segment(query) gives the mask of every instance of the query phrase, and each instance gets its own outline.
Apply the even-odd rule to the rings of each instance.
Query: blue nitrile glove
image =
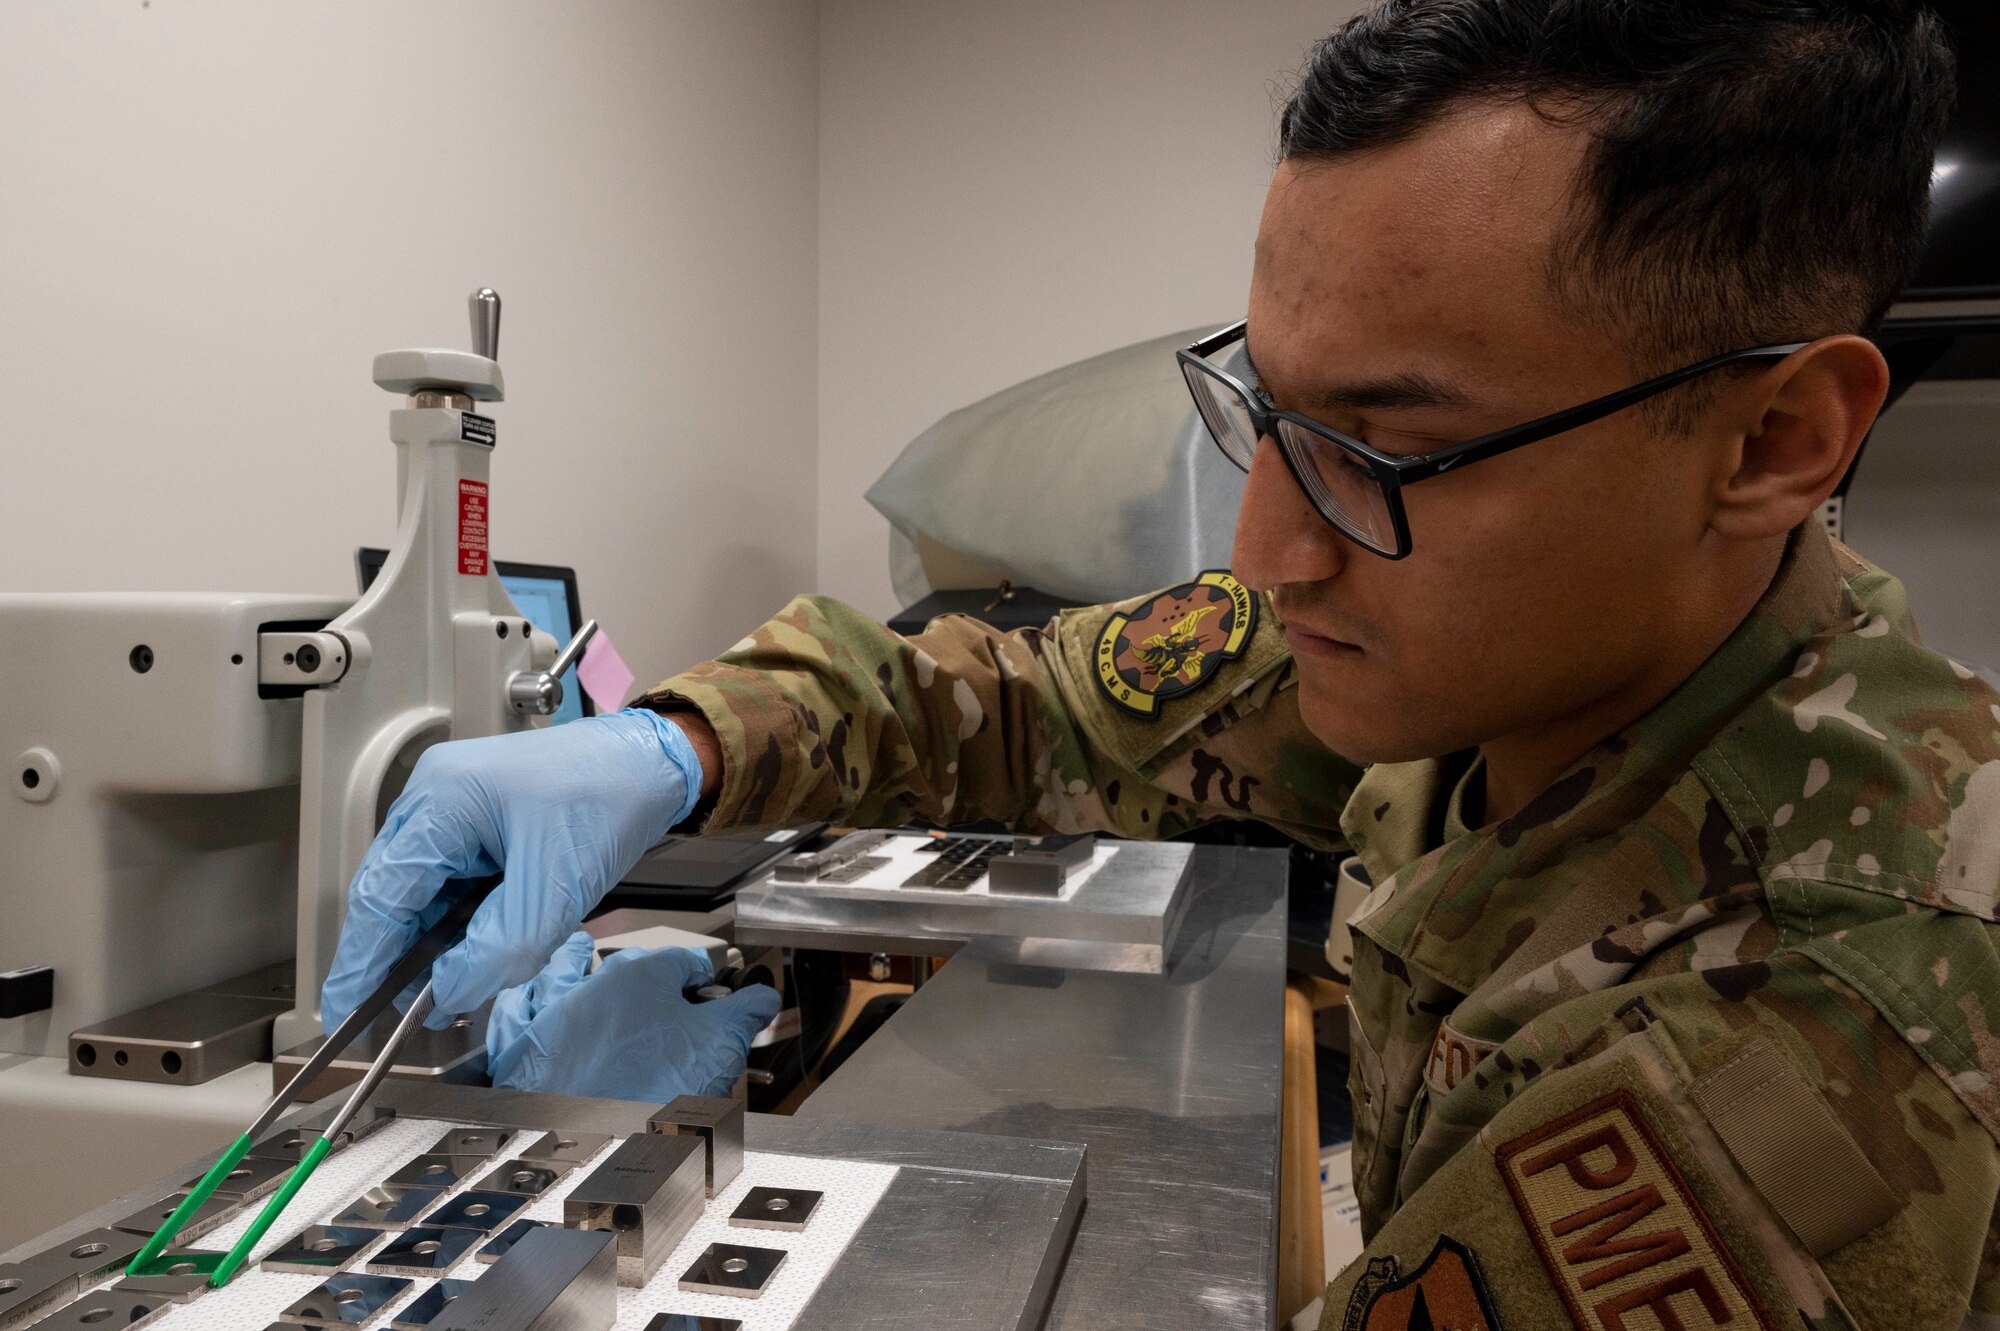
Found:
[[[648,710],[632,709],[554,727],[437,745],[423,754],[350,885],[347,916],[321,1000],[322,1023],[329,1032],[382,982],[390,968],[451,905],[438,894],[446,880],[504,872],[504,882],[475,912],[465,939],[442,954],[430,969],[436,1012],[427,1024],[435,1027],[536,976],[558,946],[644,852],[693,811],[703,781],[699,760],[680,727]]]
[[[495,1086],[579,1096],[664,1103],[680,1095],[726,1096],[745,1067],[750,1043],[780,1011],[780,995],[767,985],[752,985],[726,997],[699,1004],[688,1003],[682,990],[714,979],[708,956],[687,948],[623,949],[610,956],[594,974],[586,974],[593,948],[589,937],[579,932],[532,982],[498,996],[488,1028],[489,1073]]]

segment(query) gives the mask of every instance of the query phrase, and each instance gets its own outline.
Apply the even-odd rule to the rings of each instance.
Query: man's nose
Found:
[[[1275,441],[1268,436],[1260,440],[1250,468],[1235,531],[1232,561],[1232,573],[1251,589],[1267,591],[1284,584],[1313,583],[1339,574],[1352,552],[1348,542],[1319,515],[1289,470]]]

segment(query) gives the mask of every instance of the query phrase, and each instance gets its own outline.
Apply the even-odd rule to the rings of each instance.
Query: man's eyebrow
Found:
[[[1406,371],[1375,378],[1327,386],[1296,395],[1299,410],[1387,410],[1429,408],[1464,408],[1474,405],[1473,398],[1456,386],[1420,371]],[[1245,356],[1261,387],[1265,383],[1249,351],[1246,339]]]

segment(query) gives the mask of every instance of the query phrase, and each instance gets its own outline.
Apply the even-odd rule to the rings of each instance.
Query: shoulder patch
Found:
[[[1163,702],[1192,692],[1214,678],[1223,664],[1241,655],[1257,626],[1257,597],[1225,571],[1209,571],[1194,581],[1160,593],[1126,613],[1113,613],[1099,632],[1093,651],[1093,672],[1100,688],[1122,711],[1156,721]]]
[[[1394,1255],[1372,1258],[1352,1289],[1340,1331],[1503,1331],[1501,1322],[1493,1310],[1486,1281],[1474,1251],[1452,1237],[1441,1235],[1421,1265],[1407,1276],[1401,1274],[1399,1261]]]
[[[1770,1331],[1773,1325],[1749,1283],[1630,1094],[1617,1090],[1507,1142],[1494,1153],[1496,1162],[1541,1259],[1578,1327],[1612,1328],[1639,1324],[1629,1315],[1644,1309],[1664,1325],[1695,1329],[1724,1325]]]

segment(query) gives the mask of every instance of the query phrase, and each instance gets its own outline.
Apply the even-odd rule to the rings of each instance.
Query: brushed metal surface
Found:
[[[527,1236],[430,1324],[433,1331],[608,1331],[615,1323],[617,1300],[617,1241],[608,1233],[541,1227]]]
[[[405,1230],[389,1236],[389,1241],[365,1262],[366,1270],[375,1275],[418,1277],[442,1275],[453,1267],[475,1246],[485,1239],[478,1231],[425,1226]]]
[[[683,1095],[656,1110],[648,1121],[649,1132],[666,1135],[694,1135],[702,1140],[705,1159],[705,1196],[712,1198],[732,1184],[741,1172],[744,1146],[744,1104],[730,1098]]]
[[[515,1159],[507,1161],[482,1178],[475,1186],[477,1190],[515,1193],[528,1198],[538,1198],[578,1166],[572,1163],[557,1161],[534,1161]]]
[[[538,1228],[549,1227],[547,1222],[525,1219],[514,1221],[493,1236],[475,1255],[476,1262],[490,1264],[496,1262],[531,1231]]]
[[[72,1276],[85,1289],[116,1274],[141,1250],[147,1240],[143,1237],[106,1227],[89,1231],[24,1258],[22,1265],[59,1276]]]
[[[318,1327],[337,1327],[367,1324],[379,1312],[404,1294],[414,1283],[409,1279],[378,1275],[344,1273],[330,1278],[279,1313],[279,1322]]]
[[[159,1297],[181,1304],[191,1303],[209,1289],[210,1274],[197,1272],[193,1274],[128,1276],[110,1287],[113,1293],[128,1293]]]
[[[647,1133],[629,1137],[565,1196],[563,1206],[564,1227],[613,1233],[618,1237],[618,1283],[643,1288],[702,1214],[707,1150],[698,1136]],[[535,1236],[530,1235],[501,1261],[510,1260]]]
[[[381,1231],[367,1228],[309,1225],[261,1260],[260,1269],[287,1273],[329,1275],[346,1270],[370,1245],[383,1237]]]
[[[283,1007],[276,1001],[206,991],[179,996],[72,1032],[69,1038],[69,1072],[75,1076],[181,1085],[197,1085],[272,1055],[272,1026]]]
[[[924,1128],[1085,1143],[1089,1150],[1089,1196],[1048,1314],[1050,1331],[1119,1328],[1266,1331],[1275,1322],[1276,1228],[1287,858],[1283,851],[1196,846],[1185,888],[1187,912],[1161,975],[1024,968],[984,941],[966,946],[801,1107],[795,1123],[860,1120],[887,1128]],[[932,1264],[911,1278],[911,1288],[931,1287],[963,1269],[967,1253],[933,1248],[918,1231],[909,1241],[927,1247]],[[857,1254],[852,1250],[806,1311],[863,1308],[841,1279]],[[919,1182],[899,1178],[877,1213],[901,1216],[959,1204],[947,1198],[890,1207]],[[917,1328],[926,1320],[885,1310],[876,1326]]]
[[[238,1204],[258,1200],[275,1191],[294,1167],[294,1162],[255,1158],[246,1156],[214,1190],[214,1197]],[[202,1181],[202,1173],[179,1184],[181,1189],[190,1191]]]
[[[430,1188],[449,1189],[485,1167],[482,1161],[466,1157],[426,1154],[417,1156],[388,1176],[384,1185],[393,1188]]]
[[[467,1292],[475,1282],[465,1280],[446,1278],[438,1281],[394,1315],[389,1324],[393,1331],[425,1331],[442,1312],[446,1306]]]
[[[330,1221],[334,1226],[359,1227],[388,1231],[406,1229],[444,1195],[442,1190],[430,1188],[394,1188],[379,1186],[368,1190]]]
[[[447,1130],[429,1150],[429,1154],[449,1155],[473,1157],[483,1161],[494,1156],[506,1148],[516,1134],[514,1130],[489,1127],[465,1127]]]
[[[559,1128],[545,1133],[537,1142],[520,1152],[520,1158],[527,1161],[576,1164],[588,1161],[611,1142],[612,1134],[607,1133],[571,1131]]]
[[[787,1255],[784,1250],[731,1244],[711,1243],[678,1279],[678,1286],[682,1291],[747,1298],[759,1297],[784,1263]]]
[[[796,1232],[803,1231],[823,1197],[823,1193],[815,1190],[760,1187],[751,1187],[727,1222],[734,1227]]]
[[[156,1321],[177,1306],[174,1300],[161,1295],[104,1290],[89,1294],[34,1323],[35,1331],[135,1331]]]
[[[1117,853],[1064,900],[985,895],[904,894],[827,884],[797,885],[766,879],[742,888],[737,897],[736,940],[739,945],[789,946],[914,955],[945,955],[974,939],[989,945],[989,955],[1026,964],[1158,974],[1162,970],[1187,906],[1189,870],[1195,846],[1170,843],[1118,842]]]
[[[483,1191],[473,1189],[457,1195],[423,1219],[426,1226],[477,1231],[483,1238],[503,1228],[531,1203],[531,1198],[515,1193]]]
[[[467,1084],[486,1078],[485,1020],[484,1015],[464,1016],[442,1032],[419,1027],[403,1042],[388,1073],[391,1078],[442,1081]],[[391,1037],[401,1015],[392,1007],[334,1059],[331,1064],[299,1091],[300,1100],[316,1100],[357,1084]],[[323,1035],[280,1053],[272,1060],[274,1093],[300,1071],[324,1043]]]
[[[188,1194],[179,1192],[154,1202],[113,1223],[111,1227],[149,1239],[165,1224]],[[212,1197],[201,1205],[183,1225],[175,1237],[176,1242],[184,1244],[192,1243],[226,1222],[241,1204]]]
[[[74,1297],[80,1286],[79,1278],[73,1273],[47,1266],[40,1267],[11,1264],[0,1266],[0,1331],[13,1331],[31,1324],[59,1302]]]

